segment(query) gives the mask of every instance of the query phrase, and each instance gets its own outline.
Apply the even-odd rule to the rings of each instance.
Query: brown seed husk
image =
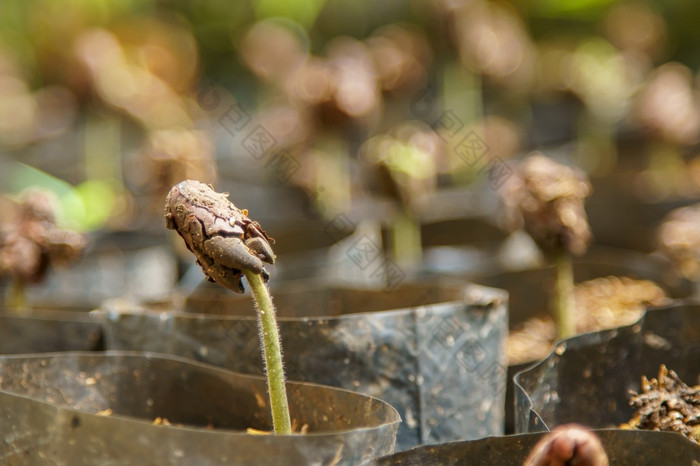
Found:
[[[266,280],[268,276],[261,262],[274,263],[275,257],[270,245],[275,241],[268,236],[258,223],[248,218],[246,210],[238,209],[228,198],[228,193],[218,193],[209,185],[193,180],[186,180],[174,186],[166,198],[165,213],[166,226],[170,229],[176,230],[183,239],[188,249],[194,254],[206,277],[224,287],[239,293],[243,293],[242,268],[261,274]],[[230,253],[237,253],[239,267],[232,267]],[[218,248],[216,253],[211,253],[214,246]]]

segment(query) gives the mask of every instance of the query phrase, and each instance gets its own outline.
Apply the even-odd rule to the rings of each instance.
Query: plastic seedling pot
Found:
[[[693,293],[693,286],[690,282],[670,279],[669,264],[657,257],[636,251],[612,248],[594,247],[582,258],[574,259],[574,276],[577,283],[600,277],[613,276],[623,276],[636,279],[653,281],[665,289],[671,298],[687,298]],[[549,287],[553,282],[553,267],[544,267],[517,271],[504,272],[488,276],[479,277],[474,279],[477,283],[503,289],[509,292],[509,320],[511,327],[549,309]]]
[[[548,358],[515,376],[516,428],[518,432],[532,432],[546,430],[568,422],[576,422],[597,428],[615,427],[631,418],[633,411],[628,402],[630,389],[639,393],[642,375],[649,377],[656,376],[661,364],[677,372],[678,376],[691,386],[700,383],[700,305],[696,302],[679,301],[670,306],[648,310],[636,324],[583,335],[560,341]]]
[[[628,167],[624,172],[593,180],[593,193],[587,203],[587,211],[592,230],[595,232],[596,242],[616,247],[632,248],[644,251],[653,251],[658,247],[657,238],[657,228],[672,210],[700,202],[698,195],[674,196],[661,200],[650,198],[647,189],[640,189],[640,185],[632,181],[649,172],[647,167],[639,166],[632,170]],[[644,141],[643,146],[631,152],[638,163],[642,159],[639,150],[648,151],[648,141]]]
[[[425,208],[419,210],[418,217],[420,223],[422,248],[428,248],[438,246],[463,246],[467,245],[483,247],[497,244],[506,238],[507,233],[494,222],[497,206],[489,183],[480,183],[468,187],[450,188],[444,187],[428,195],[425,201]],[[391,227],[393,222],[383,222],[385,228],[383,232],[385,236],[389,234],[387,227]],[[391,217],[385,215],[380,221]]]
[[[12,354],[67,351],[98,351],[103,349],[102,327],[85,313],[65,311],[31,310],[20,315],[0,312],[0,354]]]
[[[466,441],[424,446],[380,458],[375,461],[376,466],[428,466],[477,465],[521,466],[529,453],[545,433],[532,433],[501,437],[494,437],[471,441]],[[687,465],[700,461],[700,446],[676,433],[643,431],[633,431],[601,429],[595,431],[607,453],[610,464],[618,466],[634,466]]]
[[[460,285],[403,285],[391,291],[329,287],[322,288],[290,287],[274,292],[286,369],[289,379],[320,383],[350,389],[385,400],[398,410],[403,420],[397,439],[397,451],[421,444],[503,434],[503,400],[505,385],[504,344],[507,318],[507,298],[501,290]],[[142,309],[104,309],[97,313],[105,324],[106,348],[157,351],[193,358],[244,373],[261,374],[262,367],[256,322],[249,297],[230,294],[230,297],[199,298],[190,300],[189,312],[155,312]]]
[[[68,267],[57,269],[48,274],[45,282],[27,287],[27,301],[33,307],[54,307],[59,306],[88,310],[95,309],[104,299],[130,297],[134,299],[159,299],[169,294],[175,284],[177,265],[164,232],[158,231],[157,233],[115,232],[94,233],[91,237],[82,257]]]
[[[671,298],[684,298],[692,295],[693,287],[688,281],[669,281],[665,272],[667,264],[655,257],[634,251],[598,247],[592,249],[585,257],[574,261],[574,275],[577,283],[599,277],[614,276],[623,276],[643,280],[650,280],[663,287]],[[528,319],[549,312],[549,288],[553,285],[554,270],[550,267],[500,273],[492,276],[474,279],[477,283],[506,290],[509,294],[509,328],[513,329]],[[508,365],[506,397],[506,433],[515,433],[514,414],[514,395],[513,378],[515,374],[529,367],[537,361]]]
[[[246,433],[247,428],[271,431],[271,416],[266,401],[266,386],[264,378],[235,373],[174,356],[124,352],[87,353],[75,352],[9,356],[0,356],[0,432],[4,441],[0,446],[0,456],[4,465],[54,464],[61,465],[132,464],[182,465],[285,464],[366,464],[371,458],[392,453],[400,418],[392,407],[378,399],[335,388],[306,383],[288,382],[290,411],[298,429],[304,427],[308,433],[278,436]]]

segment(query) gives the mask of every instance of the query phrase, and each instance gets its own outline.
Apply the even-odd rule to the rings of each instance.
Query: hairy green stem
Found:
[[[280,339],[275,314],[275,309],[268,289],[260,275],[248,270],[243,270],[257,305],[257,309],[261,340],[264,350],[264,355],[274,430],[276,434],[291,434],[292,430],[286,391],[284,370],[282,360]]]
[[[576,331],[574,314],[575,310],[573,266],[571,256],[568,251],[562,249],[556,253],[555,260],[556,286],[555,284],[555,307],[557,322],[558,338],[566,338],[575,335]]]

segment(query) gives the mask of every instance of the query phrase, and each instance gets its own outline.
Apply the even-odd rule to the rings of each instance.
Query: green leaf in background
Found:
[[[389,146],[389,150],[385,157],[385,162],[390,169],[399,172],[403,173],[412,178],[417,179],[425,179],[434,176],[435,172],[434,162],[431,155],[412,144],[395,141]]]
[[[283,17],[295,20],[307,29],[313,24],[321,10],[325,4],[325,0],[253,0],[253,4],[256,15],[259,20],[272,17]]]
[[[101,228],[109,218],[113,211],[116,199],[116,193],[114,188],[110,182],[99,180],[89,180],[75,187],[74,191],[82,205],[82,215],[70,219],[82,228],[80,229],[89,231]],[[72,211],[65,212],[70,214]]]
[[[68,183],[47,173],[25,164],[17,162],[9,162],[0,178],[1,184],[15,197],[26,189],[35,188],[45,189],[54,193],[59,201],[59,208],[56,214],[59,226],[82,232],[96,230],[103,226],[111,214],[115,205],[117,192],[111,182],[96,180],[89,180],[74,187]]]
[[[544,17],[559,18],[582,19],[592,16],[597,16],[605,9],[609,6],[617,2],[618,0],[537,0],[531,4],[532,11],[536,14]]]

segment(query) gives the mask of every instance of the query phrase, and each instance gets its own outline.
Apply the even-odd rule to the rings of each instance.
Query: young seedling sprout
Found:
[[[447,162],[444,142],[438,134],[429,127],[415,122],[406,122],[393,127],[390,132],[370,138],[362,148],[366,160],[372,163],[383,194],[393,199],[398,207],[392,224],[391,241],[394,258],[400,265],[411,268],[418,265],[422,257],[420,216],[427,206],[427,200],[436,189],[440,162]]]
[[[207,279],[240,294],[244,291],[242,280],[244,274],[249,284],[255,301],[264,356],[274,430],[276,434],[292,434],[280,344],[274,308],[266,283],[269,277],[262,262],[273,264],[275,257],[270,244],[275,241],[265,233],[258,223],[248,218],[246,209],[241,210],[228,200],[228,193],[216,193],[211,186],[197,181],[187,180],[175,185],[167,196],[165,208],[166,228],[176,230],[184,240],[188,249],[194,254]]]
[[[540,154],[533,154],[524,160],[517,171],[519,176],[511,177],[506,194],[506,202],[516,216],[519,226],[524,227],[541,249],[548,261],[555,264],[556,276],[554,306],[557,320],[558,336],[564,338],[574,335],[576,331],[574,315],[574,285],[572,261],[572,255],[581,255],[586,251],[591,235],[584,206],[584,199],[590,195],[592,189],[584,173],[579,170],[558,163]]]
[[[82,234],[58,227],[55,216],[55,200],[50,192],[34,189],[24,193],[19,204],[14,205],[15,209],[10,209],[14,215],[0,226],[0,278],[9,277],[12,281],[10,293],[7,299],[7,307],[17,310],[26,307],[25,285],[41,282],[45,277],[50,265],[64,265],[77,259],[81,254],[87,243],[86,239]]]

